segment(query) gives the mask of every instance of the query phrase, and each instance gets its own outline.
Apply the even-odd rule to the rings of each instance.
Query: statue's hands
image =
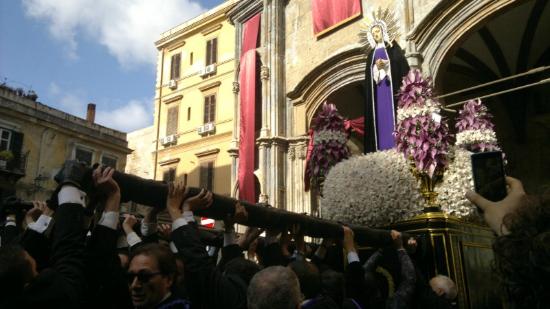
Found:
[[[377,59],[375,63],[379,71],[380,70],[385,69],[387,65],[388,61],[383,59]]]

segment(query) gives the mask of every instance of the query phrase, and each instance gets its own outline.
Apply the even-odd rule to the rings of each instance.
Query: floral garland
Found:
[[[463,109],[460,110],[456,125],[458,132],[456,136],[456,146],[458,146],[473,152],[480,152],[500,150],[494,130],[494,125],[491,120],[492,116],[488,111],[487,107],[479,100],[471,100],[464,104]]]
[[[492,116],[479,99],[468,101],[460,112],[456,123],[457,133],[455,147],[452,152],[454,156],[440,186],[436,190],[442,210],[453,215],[475,221],[480,221],[477,211],[474,205],[465,198],[466,190],[474,190],[471,166],[471,154],[479,152],[500,150],[494,129],[494,125],[491,120]]]
[[[426,173],[431,179],[436,172],[441,172],[447,167],[447,152],[452,138],[450,134],[446,119],[439,115],[440,103],[432,98],[433,94],[431,80],[423,78],[419,70],[411,70],[403,79],[403,84],[400,89],[399,96],[398,121],[396,129],[394,133],[397,147],[397,151],[403,153],[404,157],[412,160],[417,171],[421,173]]]
[[[313,135],[312,134],[313,141],[309,159],[306,163],[306,187],[310,186],[307,180],[314,186],[320,187],[323,183],[325,176],[334,165],[350,156],[350,152],[347,146],[347,135],[345,130],[344,119],[338,112],[335,105],[324,103],[319,113],[314,119],[312,123]]]
[[[319,145],[333,141],[333,140],[338,142],[339,143],[344,144],[347,142],[348,138],[347,134],[345,132],[341,132],[329,130],[320,130],[322,131],[318,131],[314,132],[314,145]]]
[[[429,98],[424,106],[412,106],[401,108],[397,110],[397,122],[400,122],[408,118],[414,118],[420,116],[431,115],[434,113],[439,114],[441,110],[439,104],[435,103]]]
[[[352,157],[334,166],[327,175],[324,184],[324,193],[320,200],[322,217],[328,219],[350,224],[357,224],[371,226],[386,226],[393,222],[412,217],[421,213],[424,206],[424,202],[420,195],[418,182],[410,172],[408,162],[395,149],[383,151]]]
[[[472,152],[462,148],[456,147],[451,152],[454,156],[452,159],[448,169],[445,173],[441,184],[435,190],[438,194],[438,201],[442,210],[446,213],[459,217],[468,217],[476,214],[475,206],[465,198],[465,193],[469,190],[474,190],[471,166],[471,161],[470,157]]]

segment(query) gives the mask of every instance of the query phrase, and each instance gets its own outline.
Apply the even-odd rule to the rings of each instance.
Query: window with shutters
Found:
[[[217,61],[217,38],[214,38],[208,41],[207,40],[206,51],[206,65],[210,65],[216,63]]]
[[[10,150],[11,139],[12,135],[12,132],[13,131],[2,128],[0,128],[0,151],[9,150]]]
[[[177,133],[178,125],[178,112],[179,108],[178,106],[174,106],[169,108],[168,107],[167,113],[166,134],[166,136],[172,135]]]
[[[171,182],[175,181],[176,177],[176,168],[174,167],[175,168],[170,168],[166,170],[164,170],[163,175],[163,181],[167,182]]]
[[[93,152],[92,150],[77,146],[75,150],[75,159],[81,162],[85,162],[88,166],[91,166],[93,161]]]
[[[204,124],[208,123],[213,122],[215,121],[216,103],[216,96],[217,95],[213,94],[205,97],[204,108]]]
[[[171,60],[171,68],[170,79],[179,79],[180,75],[180,74],[181,54],[180,53],[172,55]]]
[[[213,161],[209,161],[207,162],[201,162],[200,169],[200,187],[212,191],[213,189],[214,167],[214,163]]]
[[[116,157],[107,155],[103,155],[101,160],[101,164],[105,166],[108,166],[113,168],[116,169],[117,159]]]

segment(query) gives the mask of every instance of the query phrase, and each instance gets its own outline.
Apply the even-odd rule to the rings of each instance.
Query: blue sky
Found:
[[[85,117],[87,103],[92,102],[97,105],[96,122],[126,132],[145,127],[153,124],[153,103],[157,56],[154,43],[161,33],[223,2],[222,0],[21,0],[0,1],[0,82],[5,82],[12,87],[31,88],[38,94],[40,102],[80,117]]]

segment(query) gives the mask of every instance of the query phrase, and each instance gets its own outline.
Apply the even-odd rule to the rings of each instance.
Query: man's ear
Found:
[[[172,287],[174,280],[174,275],[167,275],[163,276],[163,279],[170,289]]]

